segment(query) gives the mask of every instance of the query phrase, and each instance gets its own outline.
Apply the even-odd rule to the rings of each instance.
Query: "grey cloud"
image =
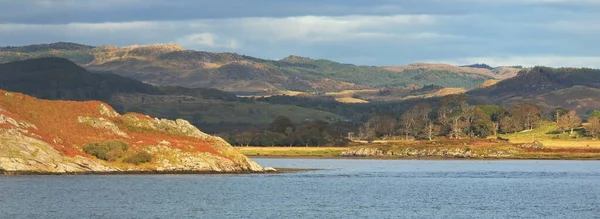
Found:
[[[597,66],[594,62],[600,53],[600,47],[591,46],[600,44],[600,15],[596,13],[600,7],[592,1],[580,0],[572,4],[559,0],[492,1],[456,0],[429,0],[321,1],[317,0],[301,1],[260,0],[254,1],[198,1],[184,0],[178,1],[152,0],[139,4],[140,0],[106,1],[46,0],[34,5],[21,1],[0,8],[0,37],[4,45],[17,45],[69,41],[94,45],[113,44],[121,46],[132,44],[165,43],[178,43],[190,49],[204,50],[216,52],[235,52],[264,58],[277,59],[292,54],[367,65],[392,65],[423,61],[439,61],[466,64],[471,61],[488,61],[492,63],[545,63],[549,60],[562,64],[582,65],[581,60],[591,66]],[[22,8],[29,8],[24,14]]]

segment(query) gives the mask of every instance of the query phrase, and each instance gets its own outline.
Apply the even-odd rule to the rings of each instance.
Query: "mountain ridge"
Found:
[[[313,59],[294,55],[278,60],[269,60],[232,53],[214,53],[202,51],[186,50],[180,46],[170,44],[136,45],[123,47],[109,46],[89,46],[71,43],[56,43],[18,47],[8,47],[0,48],[0,63],[31,58],[53,56],[66,58],[92,71],[109,72],[143,81],[151,84],[175,86],[216,88],[237,93],[248,94],[255,93],[268,94],[289,90],[307,92],[324,92],[371,88],[381,88],[393,86],[408,86],[415,84],[422,86],[431,84],[447,87],[460,87],[471,90],[487,80],[497,76],[493,74],[474,73],[482,70],[473,68],[466,71],[467,67],[443,68],[432,68],[428,66],[393,71],[382,67],[345,64],[323,59]],[[23,52],[13,52],[18,50]]]
[[[600,109],[600,101],[595,97],[600,96],[600,69],[578,68],[554,68],[537,66],[529,70],[520,72],[516,77],[501,81],[490,86],[478,88],[467,92],[467,94],[477,102],[499,104],[504,105],[522,102],[526,102],[538,105],[548,110],[556,108],[563,107],[576,111],[580,114],[586,114],[591,110]]]

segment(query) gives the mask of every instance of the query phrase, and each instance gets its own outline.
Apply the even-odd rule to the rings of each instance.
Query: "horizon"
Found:
[[[120,47],[135,44],[176,43],[187,49],[214,52],[229,52],[267,59],[276,60],[292,55],[370,66],[390,66],[414,63],[440,63],[456,65],[483,63],[493,66],[535,66],[600,68],[600,48],[589,46],[600,43],[598,26],[600,2],[588,0],[567,1],[563,0],[538,0],[493,2],[487,1],[461,0],[444,1],[436,0],[395,2],[390,0],[372,1],[286,1],[262,0],[249,3],[230,0],[219,2],[185,0],[176,2],[163,0],[143,1],[139,0],[109,1],[37,0],[5,3],[0,10],[0,35],[3,39],[3,45],[14,46],[58,42],[76,42],[89,45],[115,45]]]
[[[310,57],[306,57],[292,54],[284,57],[272,59],[262,57],[258,57],[252,56],[251,57],[267,60],[276,61],[280,61],[286,58],[290,57],[294,57],[307,58],[313,60],[323,60],[335,62],[342,64],[350,64],[358,66],[385,67],[389,67],[406,66],[418,64],[439,65],[448,65],[458,67],[463,67],[478,68],[469,66],[472,65],[486,65],[492,68],[509,67],[520,67],[525,69],[537,67],[565,68],[579,68],[600,69],[600,68],[590,67],[557,66],[545,66],[541,65],[529,66],[522,65],[498,66],[491,65],[487,63],[473,63],[455,64],[451,63],[431,62],[412,62],[394,65],[364,65],[352,63],[346,63],[328,59],[321,59]],[[95,45],[85,44],[76,42],[72,42],[58,41],[60,42],[44,43],[36,44],[18,45],[12,46],[0,45],[0,48],[21,47],[41,45],[49,45],[61,43],[68,43],[80,45],[85,46],[97,47],[108,46],[114,46],[123,49],[123,48],[139,46],[141,47],[145,46],[166,45],[172,45],[180,47],[185,50],[190,51],[209,52],[211,51],[201,50],[197,50],[186,48],[181,45],[173,43],[164,43],[142,44],[136,44],[121,46],[113,45],[109,44],[99,45]],[[210,52],[212,53],[228,53],[235,54],[243,56],[251,56],[249,55],[233,52]]]

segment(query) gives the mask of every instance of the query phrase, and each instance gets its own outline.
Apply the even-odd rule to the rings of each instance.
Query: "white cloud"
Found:
[[[0,23],[0,44],[17,45],[70,41],[94,45],[112,44],[120,46],[135,44],[166,43],[177,43],[188,49],[203,50],[215,52],[235,52],[265,58],[281,58],[290,54],[370,65],[396,65],[419,61],[440,60],[457,64],[487,63],[493,65],[514,65],[583,66],[600,68],[600,61],[595,54],[600,54],[600,48],[591,46],[600,43],[595,33],[599,33],[596,14],[585,17],[555,16],[544,19],[527,20],[525,16],[507,19],[502,16],[481,13],[462,15],[371,15],[325,16],[257,17],[163,21],[150,21],[50,24],[30,24]]]
[[[391,36],[404,30],[408,33],[433,25],[436,21],[436,17],[427,15],[395,15],[391,16],[340,16],[336,17],[320,16],[307,16],[280,18],[242,18],[230,23],[240,28],[245,32],[250,33],[250,37],[256,36],[261,37],[267,37],[271,40],[283,40],[308,42],[329,41],[341,41],[354,38],[364,39],[372,37],[377,38],[384,36]],[[406,28],[414,28],[410,31]]]
[[[190,47],[199,48],[197,47],[206,48],[226,48],[234,50],[239,48],[239,43],[234,40],[229,40],[228,42],[224,42],[217,37],[213,34],[209,33],[196,33],[184,36],[175,40],[175,44],[176,43],[185,47]]]
[[[53,24],[49,25],[31,24],[0,24],[0,33],[11,31],[49,31],[62,32],[66,35],[86,33],[101,35],[116,33],[140,35],[139,33],[154,35],[166,33],[166,37],[176,35],[174,38],[162,40],[180,42],[190,45],[199,45],[216,48],[225,47],[223,42],[216,42],[216,35],[231,39],[226,43],[228,48],[236,49],[240,41],[246,40],[263,41],[283,41],[303,43],[330,41],[342,41],[359,39],[398,38],[410,40],[437,39],[448,39],[454,37],[453,35],[432,32],[426,28],[436,24],[437,17],[426,15],[392,15],[385,16],[307,16],[276,18],[243,18],[187,20],[181,21],[149,21],[127,22],[85,23]]]
[[[52,9],[56,8],[60,8],[62,9],[66,8],[79,9],[86,9],[93,10],[114,8],[126,6],[133,6],[143,4],[157,3],[160,1],[154,0],[104,0],[100,1],[96,0],[31,0],[34,4],[43,8]]]

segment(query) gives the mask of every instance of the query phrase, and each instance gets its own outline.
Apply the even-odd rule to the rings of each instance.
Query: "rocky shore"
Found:
[[[184,119],[170,120],[154,118],[139,114],[129,114],[121,115],[106,104],[96,101],[83,102],[67,101],[53,101],[41,100],[24,95],[0,90],[0,172],[6,174],[100,174],[201,173],[257,173],[275,171],[271,168],[264,168],[237,151],[223,139],[202,132]],[[84,146],[92,144],[106,148],[105,141],[118,142],[123,145],[122,149],[108,151],[102,156],[84,151]],[[140,153],[146,155],[145,161],[134,161],[135,155]]]

